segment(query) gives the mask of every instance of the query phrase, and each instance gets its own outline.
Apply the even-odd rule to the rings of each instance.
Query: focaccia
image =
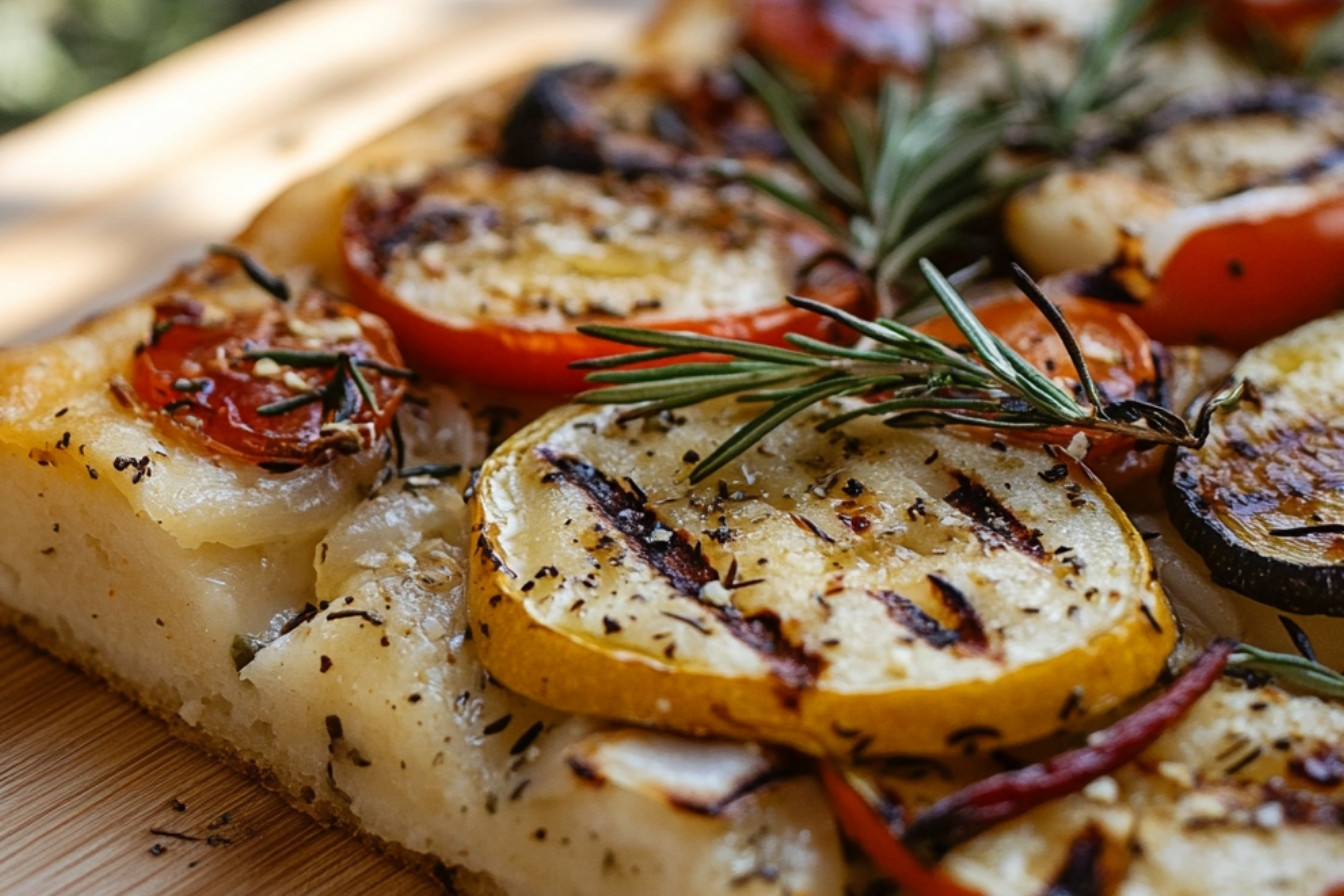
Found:
[[[344,827],[464,893],[835,895],[888,888],[842,836],[825,774],[878,772],[889,836],[934,799],[1005,767],[1029,763],[1154,699],[1207,635],[1250,633],[1207,622],[1214,592],[1198,569],[1193,597],[1172,609],[1145,540],[1172,538],[1164,521],[1136,525],[1127,510],[1154,514],[1160,453],[1142,439],[1109,443],[1132,472],[1122,504],[1107,491],[1101,443],[1074,428],[901,431],[911,420],[862,416],[894,396],[857,388],[765,426],[748,452],[704,482],[690,482],[701,459],[753,418],[752,401],[655,405],[654,410],[554,408],[583,385],[566,362],[619,349],[574,326],[607,322],[804,348],[856,339],[841,324],[915,297],[882,282],[864,251],[871,223],[813,177],[773,103],[728,56],[743,45],[835,94],[851,138],[870,124],[860,103],[888,76],[917,80],[939,60],[949,101],[970,108],[994,90],[997,53],[1016,53],[1034,90],[1060,89],[1103,12],[1008,2],[945,4],[927,24],[939,54],[896,27],[896,57],[861,40],[872,4],[691,1],[669,5],[641,48],[644,66],[579,63],[527,74],[448,101],[279,196],[241,233],[138,300],[49,342],[0,352],[0,474],[8,486],[0,548],[0,622],[107,682],[218,756],[249,769],[314,818]],[[1228,877],[1176,873],[1166,843],[1267,859],[1264,886],[1313,895],[1344,880],[1338,706],[1274,689],[1216,687],[1153,747],[979,836],[922,859],[938,893],[1172,892],[1224,892]],[[1141,182],[1117,202],[1040,203],[1031,192],[1010,203],[1004,230],[1021,258],[1104,291],[1133,285],[1132,257],[1110,258],[1171,205]],[[1042,357],[1054,386],[1092,401],[1076,363],[1117,365],[1115,416],[1171,421],[1229,365],[1216,349],[1156,346],[1133,322],[1143,375],[1101,338]],[[1087,177],[1069,169],[1044,186],[1107,183],[1134,164],[1122,149],[1079,142]],[[1146,60],[1144,87],[1199,67],[1244,73],[1194,37],[1186,60]],[[1009,130],[984,165],[1028,181],[1043,146]],[[1078,272],[1049,244],[1071,228],[1096,235],[1110,267]],[[961,262],[999,229],[987,205],[961,238],[915,244]],[[808,21],[845,51],[821,60],[771,23]],[[959,170],[960,144],[931,147],[925,177]],[[1259,168],[1243,181],[1204,178],[1199,196],[1260,187]],[[963,365],[987,360],[983,345],[939,347]],[[874,331],[833,357],[872,361]],[[1280,871],[1310,847],[1310,877],[1289,882]],[[1214,139],[1161,138],[1163,160]],[[1334,197],[1335,175],[1322,175],[1310,196]],[[986,311],[1003,289],[991,283],[972,304]],[[1330,117],[1306,141],[1339,141]],[[1099,204],[1108,217],[1060,221]],[[954,389],[936,396],[948,406],[970,407]]]

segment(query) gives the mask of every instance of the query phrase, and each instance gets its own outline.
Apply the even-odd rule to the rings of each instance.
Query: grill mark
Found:
[[[973,605],[964,593],[951,583],[939,576],[930,574],[928,578],[940,600],[956,621],[955,632],[960,643],[971,652],[984,654],[990,652],[990,644],[982,621]]]
[[[1027,527],[984,486],[963,473],[954,471],[952,474],[959,486],[944,498],[946,502],[972,519],[978,531],[986,531],[999,541],[1034,559],[1044,561],[1047,555],[1036,533]]]
[[[1096,824],[1088,824],[1070,843],[1065,861],[1045,892],[1049,896],[1102,896],[1107,891],[1104,861],[1106,850],[1105,836]]]
[[[719,573],[704,557],[699,544],[692,545],[680,532],[672,530],[668,539],[656,542],[651,539],[655,531],[669,531],[636,494],[585,461],[542,446],[536,449],[540,457],[552,466],[565,482],[580,489],[593,500],[594,506],[629,542],[634,554],[667,581],[676,593],[712,613],[730,635],[765,657],[772,673],[792,692],[812,688],[825,664],[823,658],[792,642],[784,635],[780,618],[768,611],[745,616],[733,607],[717,605],[700,599],[703,586],[720,580]],[[781,698],[787,703],[794,701],[795,693],[785,693]]]
[[[678,531],[671,531],[670,537],[658,542],[651,540],[656,531],[667,531],[656,514],[641,501],[637,495],[590,464],[577,458],[563,455],[545,446],[537,449],[539,455],[557,471],[564,481],[582,490],[595,502],[596,508],[620,532],[628,539],[641,560],[659,573],[680,594],[700,601],[700,594],[704,586],[720,580],[719,574],[704,557],[698,544],[694,545]]]
[[[938,649],[944,649],[961,641],[958,632],[945,627],[907,598],[889,590],[868,591],[869,596],[882,603],[891,618],[899,625],[918,638]]]

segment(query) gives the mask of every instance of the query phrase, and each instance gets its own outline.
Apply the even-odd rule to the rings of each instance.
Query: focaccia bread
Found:
[[[241,234],[140,299],[50,342],[0,352],[0,467],[9,499],[0,511],[0,621],[122,691],[210,751],[251,770],[310,816],[345,827],[466,894],[816,894],[884,892],[841,828],[907,887],[932,893],[1130,892],[1223,892],[1226,878],[1176,873],[1151,838],[1267,860],[1267,886],[1317,896],[1344,879],[1338,707],[1313,698],[1216,686],[1149,733],[1167,735],[1049,792],[1028,792],[1005,823],[918,856],[908,879],[885,863],[924,809],[1004,769],[1048,757],[1060,741],[1087,745],[1181,690],[1168,680],[1212,634],[1249,636],[1197,569],[1189,605],[1170,605],[1146,541],[1171,537],[1166,521],[1136,525],[1130,509],[1154,514],[1162,452],[1123,424],[1167,426],[1230,365],[1216,348],[1158,345],[1119,309],[1059,291],[1132,288],[1132,257],[1080,272],[1043,244],[1101,232],[1102,264],[1173,206],[1134,178],[1120,203],[1091,194],[1061,205],[1020,193],[1000,228],[994,172],[1026,181],[1060,135],[975,130],[1005,52],[1023,61],[1020,106],[1059,98],[1101,21],[1142,25],[1137,13],[1006,0],[937,4],[940,14],[864,37],[877,5],[693,0],[669,5],[627,66],[587,62],[531,73],[449,100],[277,197]],[[993,329],[1017,377],[1033,364],[1044,392],[1093,407],[1099,432],[1033,419],[1008,385],[978,394],[953,374],[993,362],[993,338],[948,320],[863,325],[876,312],[919,310],[919,288],[885,267],[870,174],[883,159],[856,151],[871,115],[919,120],[958,105],[950,138],[910,150],[917,176],[889,198],[915,225],[891,256],[939,251],[950,264],[1009,250],[1063,280],[1048,287],[1066,323]],[[707,403],[652,399],[645,410],[554,408],[583,385],[567,362],[619,350],[576,324],[635,324],[674,342],[685,333],[829,353],[819,381],[772,420],[716,382]],[[845,198],[847,169],[818,179],[767,78],[729,55],[745,46],[820,92],[801,125],[834,124],[812,148],[852,138],[862,201]],[[1145,60],[1138,108],[1161,79],[1209,83],[1249,68],[1198,36]],[[1117,136],[1082,133],[1048,185],[1110,183],[1136,164]],[[918,347],[895,366],[938,360],[925,382],[894,388],[876,375],[830,392],[826,371],[891,363],[873,347],[886,337]],[[1232,180],[1207,177],[1190,202],[1329,162],[1311,154],[1342,139],[1328,117],[1289,161]],[[874,849],[829,781],[877,767],[881,833]],[[943,61],[949,107],[875,90],[887,77],[916,82]],[[745,426],[758,428],[747,452],[695,482],[701,463]],[[1157,140],[1159,161],[1218,141],[1195,127]],[[905,425],[963,423],[988,407],[999,427],[904,433]],[[1308,197],[1336,210],[1337,179],[1312,171]],[[1004,288],[989,282],[966,305],[995,320]],[[744,371],[755,401],[779,400],[778,380]],[[1308,878],[1283,880],[1304,847],[1313,851]],[[1306,679],[1329,691],[1339,676],[1315,665]],[[776,347],[750,361],[804,363]],[[683,375],[723,372],[696,354]],[[1334,537],[1336,522],[1312,520],[1310,538]],[[1155,288],[1120,297],[1144,313]],[[897,406],[932,391],[912,420]],[[1103,210],[1076,227],[1069,209]],[[1241,278],[1240,256],[1218,275]]]
[[[402,411],[402,445],[395,459],[385,438],[354,454],[280,474],[208,451],[151,418],[130,385],[137,351],[150,336],[154,301],[187,290],[229,309],[255,306],[261,291],[238,270],[196,278],[185,274],[164,292],[97,320],[63,339],[3,355],[0,469],[8,486],[3,567],[4,620],[50,650],[106,680],[211,750],[259,772],[306,812],[342,824],[418,864],[478,872],[453,879],[462,892],[552,893],[739,892],[756,869],[771,868],[748,892],[838,893],[842,865],[835,829],[816,784],[783,754],[746,744],[699,742],[575,718],[523,699],[494,684],[476,657],[466,621],[466,508],[448,470],[478,462],[485,442],[470,414],[448,390],[434,389]]]

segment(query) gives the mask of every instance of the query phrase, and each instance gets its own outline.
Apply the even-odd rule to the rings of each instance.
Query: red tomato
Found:
[[[1137,322],[1156,339],[1171,344],[1210,342],[1240,351],[1344,306],[1344,191],[1297,210],[1219,222],[1190,232],[1175,248],[1153,281],[1137,271],[1137,281],[1127,281],[1142,303],[1127,309]]]
[[[983,896],[979,892],[964,886],[934,869],[926,868],[890,829],[883,819],[854,787],[828,762],[820,764],[822,779],[833,809],[843,831],[869,855],[880,870],[900,884],[902,891],[918,896]]]
[[[1224,38],[1245,46],[1254,46],[1268,39],[1280,48],[1296,55],[1305,51],[1325,23],[1344,8],[1343,0],[1219,0],[1211,3],[1212,27]]]
[[[200,440],[209,449],[278,470],[291,469],[365,447],[388,427],[403,395],[406,375],[390,329],[375,317],[313,289],[287,303],[278,301],[248,311],[232,313],[177,296],[156,305],[152,338],[137,352],[132,382],[139,400],[174,423],[178,432]],[[369,388],[372,404],[359,392],[351,366],[355,365]],[[285,360],[284,352],[317,353]]]
[[[343,266],[353,301],[385,319],[396,332],[399,346],[420,374],[440,378],[461,377],[504,389],[569,396],[585,388],[584,372],[568,368],[575,361],[635,352],[640,350],[580,334],[566,321],[541,323],[528,317],[468,317],[432,310],[403,297],[384,280],[386,248],[404,235],[411,201],[371,202],[356,200],[346,212],[342,242]],[[670,320],[636,310],[623,317],[584,313],[581,323],[608,323],[668,331],[684,331],[783,346],[785,334],[795,333],[835,342],[848,336],[832,321],[789,305],[781,294],[777,304],[746,311]],[[871,313],[872,297],[868,280],[849,263],[837,257],[826,256],[797,273],[791,292],[827,303],[861,316]],[[801,228],[785,232],[791,258],[806,258],[823,246],[810,232]]]
[[[876,85],[883,76],[892,72],[920,73],[930,61],[930,34],[938,45],[949,45],[969,39],[977,29],[973,17],[958,0],[840,0],[831,3],[812,0],[748,0],[740,14],[746,43],[764,55],[778,61],[815,83],[829,87],[860,87]]]
[[[368,270],[351,264],[347,255],[345,269],[354,302],[384,318],[398,335],[398,343],[419,373],[434,378],[463,377],[503,389],[569,395],[585,389],[585,372],[569,368],[575,361],[634,352],[642,349],[613,343],[570,330],[533,329],[524,321],[482,321],[456,320],[424,310],[400,299]],[[785,345],[784,336],[792,332],[836,343],[844,336],[832,321],[782,302],[773,308],[700,319],[640,323],[647,329],[690,332],[773,345]],[[836,261],[817,265],[796,292],[857,314],[864,314],[871,304],[866,284],[849,265]],[[618,319],[612,323],[628,325],[626,320]]]
[[[1112,401],[1131,399],[1154,401],[1159,385],[1158,369],[1151,338],[1126,314],[1115,305],[1098,300],[1067,296],[1055,301],[1083,351],[1084,361],[1105,398]],[[1077,384],[1077,371],[1063,344],[1047,320],[1025,296],[1010,295],[973,306],[978,319],[1032,365],[1072,390]],[[1149,472],[1157,462],[1157,451],[1138,452],[1132,439],[1115,434],[1093,434],[1086,462],[1109,486],[1120,487]],[[966,340],[949,317],[941,316],[921,324],[918,329],[952,345],[966,346]],[[1023,437],[1040,438],[1066,446],[1076,433],[1075,429],[1060,427],[1043,434],[1020,433]]]

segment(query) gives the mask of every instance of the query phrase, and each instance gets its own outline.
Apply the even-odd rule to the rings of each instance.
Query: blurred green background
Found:
[[[0,133],[26,123],[90,91],[133,72],[197,40],[283,2],[279,0],[0,0]]]

